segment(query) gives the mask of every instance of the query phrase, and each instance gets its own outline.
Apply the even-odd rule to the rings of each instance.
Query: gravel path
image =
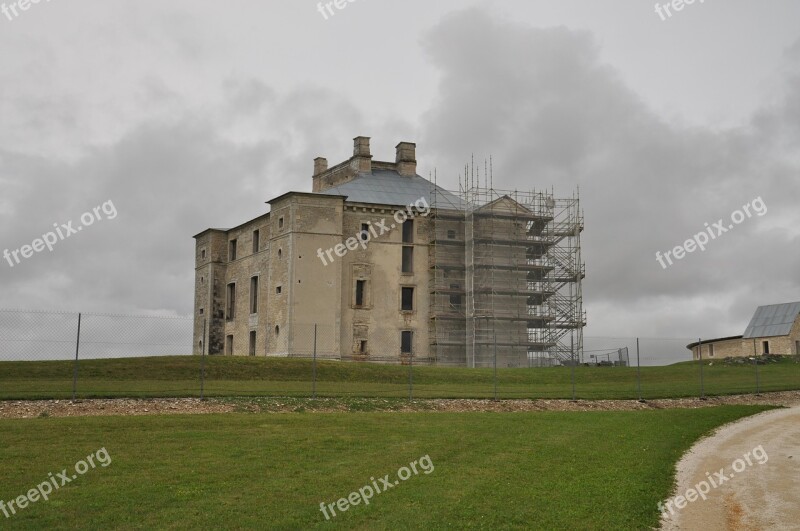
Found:
[[[599,400],[595,401],[543,400],[503,400],[439,399],[407,401],[400,399],[360,399],[356,398],[340,399],[335,398],[314,400],[294,398],[266,398],[212,399],[204,401],[194,398],[162,399],[98,399],[84,400],[0,401],[0,418],[72,417],[83,416],[193,414],[241,412],[284,413],[297,411],[314,412],[373,411],[402,412],[424,411],[439,412],[481,412],[558,411],[616,411],[683,408],[687,409],[732,404],[800,405],[800,391],[762,394],[761,396],[741,395],[713,398],[703,401],[696,399],[674,399],[654,400],[641,403],[634,400]]]
[[[715,434],[697,443],[677,465],[677,488],[673,496],[688,495],[688,491],[704,481],[709,485],[708,475],[719,485],[710,489],[705,500],[695,496],[695,501],[685,503],[685,508],[679,509],[673,505],[675,515],[667,511],[668,518],[662,519],[663,531],[688,530],[796,530],[800,529],[800,405],[790,408],[763,413],[720,428]]]

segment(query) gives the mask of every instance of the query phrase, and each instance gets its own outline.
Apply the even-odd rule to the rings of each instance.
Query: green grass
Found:
[[[78,391],[79,398],[114,397],[197,396],[199,392],[200,358],[188,356],[91,360],[80,361]],[[312,391],[312,362],[306,359],[227,357],[208,357],[206,361],[206,378],[205,391],[207,396],[309,396]],[[400,366],[325,361],[317,364],[317,392],[319,396],[408,397],[409,367]],[[0,362],[0,399],[17,399],[66,398],[71,396],[73,362]],[[476,369],[415,366],[413,370],[414,398],[488,398],[494,396],[494,378],[492,369]],[[524,369],[498,369],[497,386],[499,398],[572,398],[571,369],[564,367]],[[577,367],[576,372],[576,397],[588,399],[637,399],[636,369],[628,367]],[[698,396],[700,392],[699,364],[687,362],[663,367],[643,367],[641,371],[643,397],[647,399]],[[729,366],[718,363],[704,366],[706,395],[719,395],[756,392],[755,368],[751,365]],[[793,357],[777,363],[759,367],[761,392],[800,389],[800,366]]]
[[[0,499],[11,500],[56,473],[104,446],[113,460],[107,468],[95,468],[52,494],[50,500],[37,502],[7,520],[0,515],[3,528],[24,529],[419,529],[648,529],[657,524],[657,502],[670,496],[675,463],[694,441],[715,427],[767,408],[729,406],[691,410],[652,410],[637,412],[536,413],[442,413],[242,414],[189,416],[49,418],[0,421]],[[398,468],[428,454],[435,468],[431,474],[416,476],[327,522],[318,508],[321,501],[332,503],[387,473],[394,478]]]

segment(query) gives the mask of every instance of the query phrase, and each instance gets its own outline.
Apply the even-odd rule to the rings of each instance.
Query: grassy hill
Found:
[[[316,391],[318,396],[407,397],[409,393],[409,378],[413,377],[413,397],[418,398],[492,398],[495,392],[494,370],[416,366],[412,367],[358,363],[319,361],[316,372]],[[159,397],[199,395],[201,358],[188,356],[86,360],[80,362],[78,374],[78,397]],[[207,396],[310,396],[312,392],[312,361],[305,359],[229,357],[206,357],[205,362],[205,392]],[[0,399],[45,398],[65,398],[71,396],[74,363],[68,361],[43,362],[0,362]],[[499,398],[572,398],[572,370],[566,367],[497,370],[497,394]],[[629,399],[638,397],[635,367],[579,367],[575,369],[576,397],[590,399]],[[658,398],[696,396],[700,393],[700,368],[697,363],[687,362],[663,367],[643,367],[640,372],[643,398]],[[756,368],[752,365],[731,366],[716,363],[703,366],[707,396],[756,392]],[[800,389],[800,363],[788,358],[780,362],[758,367],[761,392]]]

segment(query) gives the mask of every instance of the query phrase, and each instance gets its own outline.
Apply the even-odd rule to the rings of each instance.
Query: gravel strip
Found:
[[[228,413],[233,412],[260,412],[264,413],[372,411],[401,412],[427,411],[434,412],[514,412],[537,411],[620,411],[662,409],[687,409],[740,404],[790,406],[800,405],[800,391],[752,395],[737,395],[704,399],[666,399],[652,400],[641,403],[634,400],[581,400],[574,402],[567,400],[503,400],[497,401],[481,399],[438,399],[406,401],[399,399],[333,398],[315,400],[292,398],[249,398],[200,400],[196,398],[144,399],[94,399],[80,400],[0,401],[0,418],[74,417],[83,416],[193,414]]]

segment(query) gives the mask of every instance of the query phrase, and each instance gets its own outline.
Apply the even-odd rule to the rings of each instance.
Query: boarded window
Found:
[[[365,304],[365,294],[366,280],[356,280],[355,303],[355,307],[363,307]]]
[[[408,219],[404,222],[402,226],[402,239],[403,243],[414,243],[414,225],[413,220]]]
[[[413,311],[414,289],[413,287],[403,287],[401,290],[401,309],[404,311]]]
[[[447,233],[447,238],[450,239],[454,239],[456,238],[456,234],[455,230],[448,230]]]
[[[413,331],[401,331],[401,353],[408,354],[412,354]]]
[[[235,283],[227,284],[227,320],[230,321],[234,320],[235,316],[236,298],[236,287]]]
[[[254,314],[258,313],[258,293],[259,279],[257,276],[251,278],[250,287],[250,313]]]
[[[413,252],[414,248],[409,246],[404,246],[402,249],[402,273],[413,273]]]
[[[226,354],[230,356],[234,355],[233,354],[233,335],[228,335],[226,338]]]

